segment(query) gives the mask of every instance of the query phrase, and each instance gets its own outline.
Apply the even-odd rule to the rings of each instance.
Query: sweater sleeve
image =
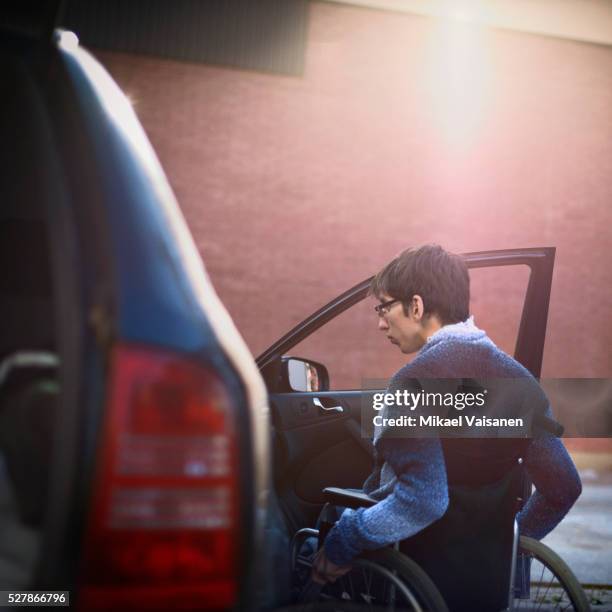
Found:
[[[575,466],[561,440],[553,437],[534,438],[526,454],[525,467],[536,489],[517,517],[521,534],[538,539],[544,538],[565,516],[580,495],[582,490],[581,482]]]
[[[443,516],[448,506],[448,491],[445,466],[441,445],[438,439],[392,438],[378,441],[377,448],[398,478],[391,494],[371,508],[354,510],[347,509],[325,539],[325,551],[328,558],[337,565],[346,565],[363,550],[377,549],[412,536]]]

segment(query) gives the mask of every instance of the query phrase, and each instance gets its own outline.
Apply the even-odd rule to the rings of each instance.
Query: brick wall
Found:
[[[167,172],[217,290],[256,355],[296,322],[338,293],[372,273],[405,246],[434,240],[455,251],[552,245],[558,248],[544,364],[545,377],[611,377],[612,371],[610,228],[612,197],[612,52],[611,48],[499,30],[491,30],[408,15],[314,2],[311,6],[305,75],[295,78],[110,53],[98,55],[131,99]],[[478,297],[479,320],[504,347],[512,349],[511,328],[504,313],[519,296],[520,283],[492,278]],[[322,343],[348,370],[359,366],[361,357],[373,368],[377,361],[358,340],[359,329],[348,326]],[[359,316],[359,325],[374,325],[376,321]],[[375,350],[392,351],[380,343]]]

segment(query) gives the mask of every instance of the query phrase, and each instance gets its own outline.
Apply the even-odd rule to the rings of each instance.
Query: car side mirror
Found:
[[[329,390],[329,377],[328,372],[325,366],[316,362],[304,359],[292,357],[284,357],[282,363],[283,377],[288,383],[289,387],[292,391],[303,392],[316,392]]]

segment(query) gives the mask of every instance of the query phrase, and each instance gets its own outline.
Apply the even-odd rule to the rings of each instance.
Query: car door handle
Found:
[[[328,407],[324,406],[320,399],[314,396],[313,400],[313,404],[317,407],[326,412],[344,413],[343,407],[338,405],[339,406],[330,406]]]

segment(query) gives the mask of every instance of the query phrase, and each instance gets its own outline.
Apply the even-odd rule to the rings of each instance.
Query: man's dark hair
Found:
[[[469,275],[466,263],[461,256],[448,252],[438,245],[424,245],[417,248],[407,249],[386,265],[372,280],[370,292],[378,298],[384,293],[402,302],[405,314],[414,295],[420,295],[423,300],[425,314],[436,314],[444,325],[464,321],[469,315]]]

